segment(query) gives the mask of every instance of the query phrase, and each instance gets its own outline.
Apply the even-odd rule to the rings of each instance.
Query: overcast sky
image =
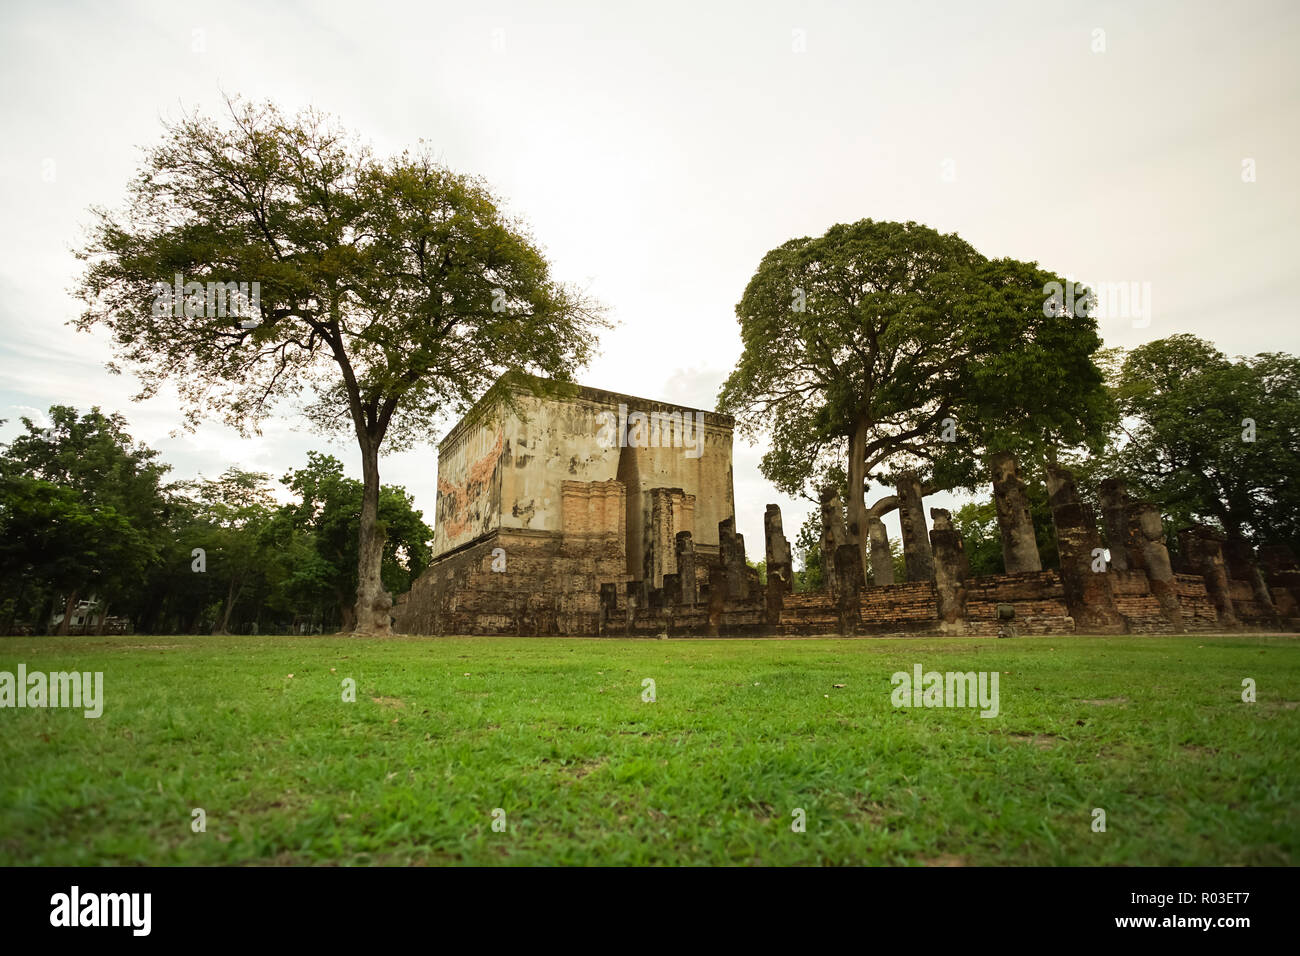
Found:
[[[789,239],[862,218],[917,221],[963,237],[986,255],[1020,257],[1089,283],[1149,282],[1151,318],[1115,317],[1101,322],[1107,345],[1129,346],[1184,330],[1211,340],[1229,354],[1300,350],[1293,282],[1300,245],[1299,4],[1293,2],[953,3],[514,3],[38,2],[6,0],[0,11],[3,143],[0,153],[0,419],[0,441],[14,436],[18,417],[61,403],[124,412],[136,437],[159,449],[177,477],[216,476],[231,464],[280,476],[314,448],[332,451],[359,477],[354,445],[330,445],[287,414],[247,441],[218,423],[172,438],[180,419],[173,401],[130,404],[135,382],[105,372],[105,343],[65,325],[79,310],[70,294],[91,204],[119,206],[140,153],[184,107],[220,111],[222,92],[329,111],[384,153],[426,141],[450,167],[484,176],[543,244],[558,277],[585,285],[621,324],[601,339],[602,354],[579,380],[593,386],[709,409],[741,349],[733,308],[765,251]],[[778,496],[757,472],[761,451],[736,440],[737,519],[752,558],[762,558],[762,512],[767,502],[781,503],[791,539],[809,505]],[[432,521],[437,459],[431,446],[384,459],[383,480],[406,486]]]

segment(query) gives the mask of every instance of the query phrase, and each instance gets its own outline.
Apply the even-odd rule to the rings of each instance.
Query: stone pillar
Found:
[[[952,522],[950,513],[947,509],[931,508],[930,513],[933,530],[953,531],[957,530]],[[959,546],[960,579],[964,582],[971,577],[968,556],[964,550],[964,542],[959,533],[956,539]]]
[[[1192,573],[1200,574],[1204,580],[1207,592],[1215,606],[1220,627],[1235,628],[1239,625],[1229,588],[1227,571],[1222,548],[1223,536],[1213,529],[1202,525],[1194,525],[1189,529],[1179,533],[1180,543]]]
[[[791,551],[788,542],[783,533],[781,509],[775,504],[767,504],[764,517],[766,574],[769,583],[776,577],[783,593],[793,593],[793,572]]]
[[[1057,535],[1061,577],[1067,605],[1079,631],[1122,633],[1126,628],[1126,623],[1115,606],[1110,580],[1103,561],[1099,571],[1096,566],[1100,559],[1101,542],[1091,507],[1080,501],[1072,474],[1068,469],[1049,465],[1045,470],[1053,521]]]
[[[1269,618],[1276,623],[1277,611],[1272,595],[1258,563],[1255,558],[1254,550],[1247,542],[1240,540],[1227,540],[1224,546],[1225,558],[1231,578],[1250,582],[1255,601]]]
[[[872,582],[876,587],[895,584],[895,579],[893,561],[890,549],[887,531],[881,519],[875,516],[868,516],[867,527],[872,575]]]
[[[1134,501],[1130,500],[1127,506],[1129,547],[1127,552],[1129,569],[1135,571],[1146,571],[1145,554],[1142,543],[1142,537],[1139,527],[1140,522]]]
[[[845,544],[837,548],[835,555],[835,573],[838,580],[837,608],[840,634],[847,636],[855,635],[858,631],[861,617],[860,608],[861,592],[863,580],[860,556],[857,546],[852,544]]]
[[[607,632],[609,625],[612,620],[617,608],[617,584],[612,582],[604,582],[599,585],[599,594],[600,610],[598,628],[598,634],[603,635]]]
[[[1143,553],[1143,562],[1152,595],[1156,598],[1166,619],[1173,625],[1175,632],[1181,633],[1185,630],[1177,589],[1177,585],[1165,540],[1162,520],[1159,510],[1150,502],[1133,502],[1129,507],[1139,529],[1139,543]],[[1112,547],[1112,556],[1117,552]]]
[[[656,487],[649,490],[651,505],[650,525],[644,542],[645,554],[644,575],[653,588],[661,588],[663,575],[677,572],[675,562],[675,534],[682,530],[693,531],[695,496],[685,494],[681,488]]]
[[[709,566],[708,633],[712,637],[720,636],[720,630],[727,599],[728,577],[727,569],[721,564],[714,564]]]
[[[765,623],[772,627],[777,627],[780,623],[786,591],[784,583],[780,578],[773,574],[769,566],[767,574],[765,590],[766,603],[765,608]]]
[[[1110,552],[1110,563],[1112,570],[1125,571],[1130,569],[1129,553],[1131,545],[1128,507],[1129,503],[1125,484],[1120,478],[1106,478],[1099,485],[1099,497],[1105,534],[1106,544]]]
[[[934,563],[934,575],[938,612],[942,632],[965,633],[966,608],[964,547],[960,535],[953,529],[949,513],[943,509],[930,509],[934,526],[929,533]]]
[[[1292,618],[1297,617],[1300,610],[1300,566],[1292,549],[1286,545],[1267,545],[1259,548],[1259,559],[1266,573],[1268,583],[1280,617]]]
[[[842,502],[836,490],[832,486],[822,489],[820,496],[821,504],[822,530],[820,545],[825,588],[834,598],[837,579],[835,572],[835,552],[839,546],[848,543]]]
[[[900,479],[897,486],[898,506],[907,577],[909,582],[932,581],[935,575],[935,566],[925,522],[922,500],[922,487],[919,478],[913,474],[907,474]]]
[[[672,607],[681,604],[682,594],[681,578],[679,573],[664,574],[662,591],[664,607],[670,611]]]
[[[1038,572],[1042,570],[1025,485],[1019,476],[1018,463],[1015,455],[1009,452],[999,452],[990,456],[990,469],[1006,573]]]
[[[785,594],[793,592],[793,564],[789,544],[783,533],[782,516],[778,504],[768,504],[765,510],[764,523],[765,538],[766,598],[765,620],[770,627],[777,627],[780,623]]]
[[[676,534],[675,541],[676,558],[680,584],[681,604],[692,606],[698,602],[698,591],[696,565],[696,557],[692,533],[688,531],[681,531]]]
[[[625,607],[626,614],[625,629],[625,637],[633,634],[637,608],[642,604],[642,595],[644,590],[640,582],[628,582],[626,586]]]
[[[719,556],[726,575],[726,583],[725,596],[728,601],[748,600],[748,567],[746,562],[743,535],[736,534],[734,516],[719,522]]]

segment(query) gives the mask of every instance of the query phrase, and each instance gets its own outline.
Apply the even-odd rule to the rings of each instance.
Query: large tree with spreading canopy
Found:
[[[602,313],[584,294],[553,279],[545,255],[519,222],[506,216],[483,181],[445,169],[424,150],[381,160],[349,136],[332,119],[310,110],[289,119],[273,106],[233,102],[222,122],[197,113],[168,124],[131,183],[124,212],[95,209],[96,222],[80,257],[87,263],[80,291],[87,305],[76,326],[108,329],[116,355],[141,374],[144,384],[138,398],[154,396],[165,382],[175,387],[189,428],[211,413],[245,433],[285,401],[296,403],[318,429],[354,435],[360,454],[364,489],[360,515],[356,632],[383,633],[390,629],[391,597],[381,583],[385,533],[378,516],[380,453],[428,440],[499,376],[525,372],[564,382],[590,358]],[[244,282],[256,301],[231,310],[210,290]],[[182,300],[168,294],[179,275]]]
[[[1101,343],[1087,308],[1048,306],[1050,283],[1067,281],[1026,262],[987,259],[959,237],[916,224],[866,220],[832,227],[823,237],[790,240],[765,255],[736,309],[745,351],[720,392],[720,409],[736,414],[742,433],[770,438],[771,446],[759,467],[784,492],[812,497],[824,482],[847,487],[848,529],[866,565],[866,521],[896,504],[892,494],[868,507],[864,496],[871,481],[891,486],[902,473],[917,476],[926,493],[980,483],[982,457],[994,451],[1053,454],[1055,449],[1097,440],[1109,411],[1103,378],[1093,359]],[[1070,302],[1088,303],[1086,289]]]

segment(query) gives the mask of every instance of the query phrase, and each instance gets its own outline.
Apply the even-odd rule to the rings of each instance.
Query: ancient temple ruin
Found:
[[[489,392],[440,443],[433,563],[394,609],[397,629],[410,633],[608,634],[612,622],[644,608],[667,592],[692,604],[708,593],[708,568],[730,554],[734,508],[731,471],[732,419],[712,412],[573,385],[557,395],[538,395],[523,384],[509,387],[514,402],[504,401],[500,387]]]
[[[928,530],[921,482],[904,475],[888,505],[899,510],[907,581],[895,582],[885,527],[876,511],[868,516],[864,562],[834,490],[823,493],[821,548],[827,586],[818,592],[794,594],[792,553],[777,505],[768,505],[764,518],[765,584],[747,563],[745,541],[735,530],[732,472],[732,418],[712,412],[578,386],[547,394],[499,384],[454,427],[438,446],[438,489],[433,562],[393,609],[396,631],[417,634],[753,636],[768,635],[994,635],[1011,622],[1019,634],[1179,633],[1247,628],[1300,630],[1300,566],[1287,548],[1233,548],[1213,529],[1197,526],[1180,531],[1178,565],[1170,557],[1158,508],[1132,498],[1118,479],[1101,483],[1099,521],[1068,470],[1049,464],[1046,477],[1060,569],[1043,569],[1018,461],[1013,453],[994,454],[989,464],[1006,574],[974,577],[948,511],[931,507]]]

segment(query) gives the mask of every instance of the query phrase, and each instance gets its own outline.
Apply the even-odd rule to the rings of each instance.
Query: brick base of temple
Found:
[[[739,598],[726,594],[727,581],[715,556],[705,556],[696,571],[696,598],[688,603],[666,589],[648,590],[629,580],[625,556],[608,543],[576,542],[548,533],[501,531],[436,561],[394,607],[395,627],[401,633],[447,635],[706,637],[852,635],[865,636],[995,636],[1009,624],[1017,635],[1089,633],[1070,612],[1060,574],[1054,570],[969,578],[964,583],[964,612],[952,622],[940,617],[936,584],[929,581],[861,588],[856,601],[857,617],[843,627],[841,603],[824,590],[810,594],[782,593],[774,609],[772,591],[747,578]],[[1201,574],[1175,574],[1182,632],[1237,630],[1300,630],[1300,595],[1277,583],[1271,591],[1282,615],[1276,619],[1256,603],[1250,582],[1228,579],[1236,622],[1223,624]],[[1143,571],[1104,571],[1124,632],[1140,634],[1178,633],[1179,629],[1167,616]]]
[[[1049,476],[1062,568],[970,577],[961,539],[945,510],[931,509],[929,579],[867,587],[857,549],[833,533],[826,536],[833,569],[825,592],[793,594],[790,551],[776,506],[769,506],[765,521],[767,581],[761,586],[731,517],[719,523],[717,548],[696,547],[691,530],[678,530],[693,501],[676,489],[650,489],[655,508],[638,575],[629,572],[624,485],[620,481],[563,482],[563,532],[502,528],[436,559],[394,608],[395,629],[401,633],[447,635],[590,636],[759,636],[854,635],[865,636],[1042,634],[1179,633],[1251,629],[1300,631],[1300,566],[1285,548],[1262,549],[1259,557],[1225,548],[1221,535],[1200,526],[1183,531],[1180,567],[1176,572],[1166,549],[1159,514],[1147,502],[1127,502],[1124,520],[1109,550],[1129,557],[1121,568],[1098,558],[1100,541],[1090,509],[1079,500],[1069,473],[1059,468]]]

